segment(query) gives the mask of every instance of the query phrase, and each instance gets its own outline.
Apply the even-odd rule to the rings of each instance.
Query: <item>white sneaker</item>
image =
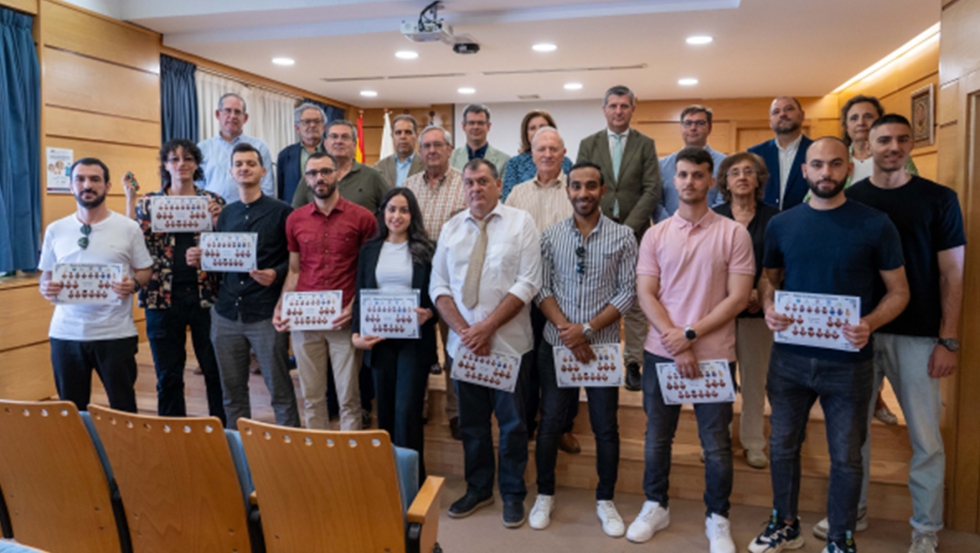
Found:
[[[623,521],[615,506],[614,502],[610,500],[599,500],[597,503],[597,515],[602,524],[603,531],[611,537],[617,538],[623,536],[625,532],[625,526]]]
[[[813,528],[813,532],[814,536],[822,540],[826,540],[829,529],[829,522],[827,518],[822,518]],[[861,532],[867,530],[868,524],[867,510],[866,506],[861,506],[860,505],[856,522],[855,532]]]
[[[629,541],[636,543],[642,543],[647,541],[652,538],[655,533],[668,527],[670,523],[669,510],[660,506],[659,502],[647,500],[644,504],[643,508],[637,517],[630,526],[627,532],[626,536]]]
[[[713,514],[705,520],[706,527],[705,533],[710,543],[710,553],[736,553],[736,548],[731,536],[730,523],[728,519],[718,514]]]
[[[546,529],[550,523],[550,516],[554,508],[554,496],[539,494],[531,511],[529,517],[529,526],[534,529],[539,530]]]
[[[914,530],[912,534],[912,542],[908,553],[936,553],[938,546],[938,538],[935,532],[919,532],[918,530]]]

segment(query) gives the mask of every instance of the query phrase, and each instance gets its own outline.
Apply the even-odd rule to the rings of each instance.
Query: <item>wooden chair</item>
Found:
[[[198,418],[179,418],[139,415],[91,405],[90,413],[111,464],[124,503],[131,534],[134,553],[166,552],[171,551],[209,553],[214,552],[247,553],[253,550],[248,521],[248,489],[243,489],[233,458],[234,441],[230,444],[220,420],[214,417]],[[249,481],[246,473],[241,481]]]
[[[74,404],[70,402],[24,402],[0,400],[0,484],[11,519],[13,534],[19,543],[39,547],[54,553],[117,553],[129,550],[124,518],[120,532],[112,499],[111,477],[101,461],[95,443]]]
[[[370,551],[429,553],[437,546],[439,507],[443,478],[430,476],[416,492],[418,452],[393,447],[385,431],[333,432],[281,427],[240,418],[238,425],[255,486],[268,553],[322,552],[359,553]]]

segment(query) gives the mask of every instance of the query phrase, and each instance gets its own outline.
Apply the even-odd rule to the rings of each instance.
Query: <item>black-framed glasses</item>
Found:
[[[307,178],[315,179],[318,175],[327,178],[331,176],[335,171],[334,169],[330,168],[322,168],[318,170],[314,169],[308,170],[304,173]]]
[[[579,259],[576,265],[576,271],[579,275],[583,275],[585,271],[585,258],[586,250],[584,246],[580,246],[575,251],[576,255]]]
[[[90,243],[89,236],[91,234],[92,230],[91,226],[87,224],[83,224],[80,229],[83,236],[79,239],[77,243],[79,247],[86,250]]]

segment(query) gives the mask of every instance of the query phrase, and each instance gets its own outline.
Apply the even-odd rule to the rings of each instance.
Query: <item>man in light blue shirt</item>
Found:
[[[727,156],[710,148],[706,143],[712,129],[712,109],[699,105],[690,105],[683,110],[680,118],[682,138],[686,147],[697,147],[706,150],[714,160],[714,175],[717,179],[718,167]],[[661,176],[663,183],[663,191],[658,205],[653,215],[653,222],[658,223],[672,216],[678,208],[679,200],[678,194],[674,184],[674,178],[676,170],[676,152],[659,160]],[[714,207],[724,201],[716,187],[708,191],[708,207]]]
[[[245,102],[237,93],[227,93],[219,99],[215,115],[220,125],[219,135],[200,142],[198,146],[203,155],[202,167],[204,174],[204,182],[201,187],[222,197],[229,203],[239,201],[238,186],[231,174],[231,155],[234,147],[243,142],[250,144],[258,150],[266,173],[261,182],[262,193],[270,197],[276,198],[276,191],[274,183],[271,152],[264,141],[244,134],[243,127],[248,119]]]
[[[420,156],[416,155],[418,139],[418,124],[412,115],[403,113],[396,116],[392,122],[392,136],[395,152],[377,162],[374,166],[384,178],[389,188],[401,187],[406,179],[411,176],[424,171],[425,165]]]

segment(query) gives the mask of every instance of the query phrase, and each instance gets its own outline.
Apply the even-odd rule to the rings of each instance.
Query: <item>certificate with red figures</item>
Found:
[[[794,323],[787,329],[774,334],[774,342],[854,352],[858,351],[843,335],[844,324],[856,325],[860,323],[861,299],[855,296],[842,296],[822,294],[776,291],[775,296],[775,310],[794,319]]]
[[[150,203],[151,231],[156,232],[181,233],[202,232],[212,230],[212,218],[208,208],[209,198],[201,196],[151,196]]]
[[[558,387],[617,387],[622,385],[623,377],[621,352],[619,344],[592,344],[592,349],[596,357],[593,361],[587,364],[580,363],[575,357],[571,350],[562,346],[554,346],[554,361]]]
[[[420,336],[417,312],[414,310],[419,306],[420,290],[410,290],[402,292],[391,292],[363,289],[360,294],[360,335],[365,336],[377,336],[386,338],[405,339],[418,339]]]
[[[214,233],[207,232],[200,235],[199,247],[201,248],[201,266],[204,271],[225,272],[248,272],[256,268],[257,260],[257,233],[214,232]]]
[[[699,362],[701,377],[696,379],[690,379],[683,377],[678,371],[675,363],[660,363],[656,365],[661,392],[665,404],[671,405],[682,404],[734,402],[736,397],[729,363],[725,360],[711,360]]]
[[[343,293],[339,289],[329,291],[301,292],[287,292],[283,296],[280,314],[282,319],[289,319],[289,330],[334,330],[334,322],[341,314],[343,309],[342,300]]]
[[[514,392],[520,369],[521,357],[493,351],[489,356],[478,356],[469,351],[465,346],[461,346],[454,357],[451,375],[454,379],[508,392]]]
[[[51,280],[62,283],[62,289],[55,300],[56,304],[96,304],[119,305],[121,301],[116,293],[111,288],[113,282],[121,282],[126,273],[122,264],[94,264],[61,263],[55,264]]]

